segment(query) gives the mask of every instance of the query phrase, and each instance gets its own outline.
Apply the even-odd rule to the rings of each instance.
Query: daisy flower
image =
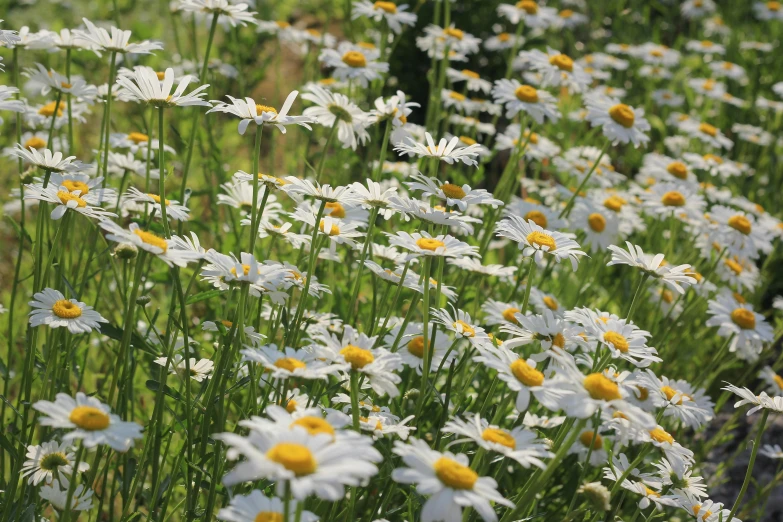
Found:
[[[755,218],[752,214],[721,205],[713,205],[706,215],[708,221],[714,225],[714,231],[708,233],[729,248],[729,252],[733,255],[745,257],[752,259],[757,259],[761,253],[769,254],[773,248],[771,241],[772,237],[763,230],[757,223]]]
[[[650,369],[640,375],[635,381],[648,392],[653,401],[653,405],[657,408],[665,408],[663,413],[664,417],[673,417],[691,428],[696,429],[712,420],[714,416],[713,409],[715,405],[705,393],[703,389],[695,389],[688,381],[670,379],[666,376],[658,377]]]
[[[484,40],[483,44],[485,49],[492,51],[502,51],[522,47],[526,41],[524,37],[513,34],[514,33],[500,32]]]
[[[71,334],[89,333],[94,330],[100,331],[100,324],[109,322],[91,307],[74,299],[66,299],[60,291],[49,288],[45,289],[33,295],[33,300],[28,303],[33,309],[30,313],[30,325],[34,327],[42,325],[47,325],[51,328],[67,327]]]
[[[333,364],[327,364],[317,358],[312,350],[286,347],[282,351],[274,343],[256,348],[246,347],[241,351],[244,361],[261,364],[266,370],[270,372],[273,379],[286,379],[290,378],[307,379],[326,379],[330,376],[347,369],[347,365]]]
[[[48,185],[45,189],[42,184],[37,183],[33,184],[25,185],[25,199],[31,199],[53,203],[55,205],[50,215],[51,219],[58,220],[64,216],[67,210],[72,210],[87,217],[99,220],[116,217],[117,215],[92,204],[96,198],[81,198],[82,191],[78,188],[71,192],[67,186],[56,186],[50,181]]]
[[[631,266],[656,279],[682,294],[686,291],[682,285],[690,286],[696,283],[696,279],[689,275],[691,266],[687,264],[673,266],[664,263],[664,255],[659,253],[655,255],[644,253],[641,247],[626,242],[627,251],[620,246],[612,245],[607,248],[613,253],[611,259],[607,266],[621,264]]]
[[[93,49],[123,54],[127,53],[138,54],[151,54],[153,50],[163,50],[163,44],[160,42],[147,40],[137,43],[130,43],[131,31],[128,30],[124,31],[112,26],[108,30],[103,28],[98,28],[90,21],[85,18],[82,18],[87,30],[74,30],[73,33],[78,44],[89,46]]]
[[[239,118],[238,131],[240,135],[244,135],[248,126],[252,122],[258,125],[268,124],[273,125],[282,133],[286,133],[285,126],[293,124],[299,125],[307,129],[312,130],[308,124],[315,122],[312,118],[305,116],[289,116],[288,113],[296,99],[299,91],[292,91],[288,96],[279,112],[273,107],[256,103],[252,98],[238,99],[227,95],[231,103],[227,103],[216,100],[212,100],[213,107],[206,113],[219,112],[231,114]]]
[[[655,348],[645,345],[651,333],[640,329],[635,325],[623,319],[610,319],[605,322],[597,321],[592,326],[592,333],[602,345],[607,347],[613,358],[622,358],[638,367],[645,367],[655,362],[662,361],[657,355]]]
[[[579,244],[566,234],[547,230],[530,220],[526,222],[521,217],[511,215],[505,218],[496,227],[496,234],[516,242],[524,257],[533,257],[537,265],[543,265],[545,256],[553,256],[556,263],[566,259],[570,260],[573,271],[577,269],[579,257],[587,254],[579,249]]]
[[[75,399],[64,393],[57,393],[55,402],[40,400],[33,404],[33,408],[45,415],[39,419],[40,425],[60,429],[72,430],[65,434],[63,438],[65,442],[80,440],[85,447],[89,448],[105,444],[120,452],[127,452],[134,444],[134,440],[143,438],[141,426],[133,422],[122,421],[119,416],[110,413],[110,407],[95,398],[86,396],[83,392],[77,392]]]
[[[754,406],[747,413],[748,416],[762,409],[768,410],[774,413],[783,413],[783,397],[779,396],[769,396],[766,392],[762,391],[759,395],[755,395],[752,391],[747,388],[742,388],[729,384],[721,389],[733,393],[742,399],[735,403],[734,407],[737,408],[750,404]]]
[[[364,375],[368,380],[370,385],[378,395],[388,395],[393,398],[399,395],[397,384],[401,381],[401,377],[395,373],[402,368],[402,360],[399,355],[382,348],[373,348],[376,343],[376,337],[370,337],[353,329],[349,326],[345,326],[342,339],[328,332],[322,332],[312,337],[319,343],[314,348],[317,356],[326,360],[343,365],[349,365],[351,370]]]
[[[412,190],[418,190],[422,191],[422,197],[427,197],[434,196],[446,201],[446,204],[450,206],[457,206],[461,211],[465,211],[469,205],[489,205],[495,208],[503,204],[502,201],[493,198],[491,193],[483,189],[473,189],[467,184],[461,186],[447,182],[443,183],[434,178],[427,177],[420,173],[416,173],[411,176],[413,180],[405,183]]]
[[[643,164],[640,170],[641,175],[652,177],[658,181],[679,182],[685,182],[695,184],[698,180],[691,167],[684,161],[679,160],[657,153],[649,153],[644,156],[643,160]]]
[[[567,222],[559,217],[559,212],[544,204],[539,200],[529,197],[522,199],[514,196],[506,209],[506,214],[520,216],[525,222],[532,221],[539,226],[545,229],[556,229],[565,227]]]
[[[573,351],[577,346],[584,346],[584,340],[581,336],[581,331],[563,320],[547,307],[541,315],[514,313],[515,321],[502,324],[500,328],[501,332],[510,334],[503,347],[511,348],[538,342],[546,353],[533,355],[533,359],[541,360],[554,354],[563,354],[563,350]]]
[[[680,5],[680,10],[684,17],[688,19],[696,19],[701,18],[715,12],[716,8],[716,3],[712,0],[687,0]]]
[[[180,0],[179,7],[182,11],[205,14],[211,16],[218,15],[218,22],[224,25],[229,23],[232,27],[245,26],[247,23],[254,24],[258,23],[253,16],[257,13],[248,11],[248,3],[233,3],[228,0]]]
[[[478,73],[468,69],[459,70],[451,68],[447,68],[446,72],[449,80],[452,84],[466,82],[467,90],[470,91],[479,91],[488,94],[492,87],[492,83],[486,80],[480,78]]]
[[[454,59],[478,52],[481,40],[473,35],[455,27],[454,24],[444,28],[431,24],[424,28],[424,36],[416,37],[416,46],[427,52],[428,56],[443,59],[448,48],[449,54],[455,53],[449,58]]]
[[[26,111],[26,103],[22,100],[11,99],[13,96],[19,93],[18,89],[14,87],[0,86],[0,110],[4,110],[22,113]],[[37,147],[33,147],[38,149],[45,148],[47,142],[45,142]],[[24,149],[30,148],[25,141],[24,143]]]
[[[467,258],[448,258],[447,263],[454,265],[462,269],[485,276],[492,276],[500,278],[506,278],[513,277],[516,272],[516,267],[509,267],[498,264],[482,265],[480,259],[465,257]]]
[[[607,248],[616,242],[620,235],[620,222],[616,213],[602,206],[591,204],[585,201],[579,201],[570,216],[571,227],[581,229],[585,236],[583,243],[588,246],[593,253]]]
[[[764,444],[759,451],[759,453],[771,459],[783,459],[783,450],[780,445],[776,444],[774,445]]]
[[[758,377],[764,381],[767,386],[767,391],[772,394],[776,395],[779,394],[783,394],[783,376],[778,375],[770,366],[764,366],[760,371]]]
[[[572,58],[553,49],[548,47],[546,53],[537,49],[521,52],[519,56],[521,60],[529,64],[533,71],[542,73],[542,86],[564,86],[572,93],[581,93],[592,83],[592,79],[579,64],[575,63]]]
[[[143,193],[133,187],[129,187],[128,191],[122,196],[122,201],[142,206],[147,204],[157,211],[157,215],[161,215],[161,199],[159,195],[148,193]],[[167,208],[167,217],[176,221],[186,221],[190,219],[190,210],[185,205],[181,205],[178,201],[165,199],[165,204]]]
[[[328,90],[318,86],[313,86],[308,92],[302,95],[302,99],[312,102],[315,106],[307,108],[302,112],[305,117],[313,118],[320,125],[331,128],[337,125],[337,137],[345,148],[351,147],[354,151],[359,143],[365,143],[369,138],[369,134],[366,130],[371,122],[368,114],[363,111],[346,96],[339,93],[333,93]]]
[[[202,85],[188,94],[183,94],[194,77],[187,75],[181,78],[176,89],[172,92],[172,88],[175,80],[173,68],[167,68],[161,81],[157,72],[148,67],[137,67],[136,69],[118,77],[117,82],[131,97],[135,101],[144,102],[159,108],[179,106],[211,106],[210,102],[200,99],[207,94],[208,84]]]
[[[395,151],[411,156],[426,157],[433,157],[450,164],[461,162],[469,166],[477,166],[478,162],[475,158],[479,155],[481,147],[478,143],[464,147],[458,147],[459,141],[459,136],[454,136],[448,141],[442,137],[436,146],[431,134],[425,132],[426,145],[416,141],[412,138],[407,138],[407,143],[403,142],[398,143],[394,148]]]
[[[521,413],[529,408],[531,394],[546,408],[556,412],[561,408],[560,403],[566,392],[559,388],[556,381],[551,381],[543,372],[536,368],[537,362],[532,359],[524,359],[510,349],[502,345],[498,346],[491,346],[488,342],[478,347],[479,355],[473,357],[474,361],[496,371],[499,379],[505,382],[511,391],[517,393],[515,404],[516,409]]]
[[[547,465],[541,460],[555,456],[549,450],[547,443],[537,438],[536,434],[522,426],[516,427],[509,431],[490,423],[476,412],[475,417],[456,418],[449,421],[445,424],[441,431],[463,437],[453,441],[451,445],[471,441],[487,451],[491,451],[501,454],[494,462],[501,460],[505,457],[517,461],[525,470],[533,466],[544,469]]]
[[[106,239],[120,243],[128,243],[153,254],[170,266],[184,267],[190,262],[194,262],[202,258],[204,254],[183,248],[184,241],[178,236],[174,236],[170,239],[163,238],[151,232],[142,229],[135,223],[131,223],[127,230],[112,221],[100,221],[99,225],[108,232]]]
[[[729,293],[722,293],[715,296],[713,300],[708,301],[708,308],[707,312],[710,317],[706,322],[706,326],[718,326],[718,336],[732,339],[729,346],[731,353],[740,349],[747,349],[753,354],[759,354],[764,344],[774,341],[774,332],[772,327],[761,314],[754,312],[752,305],[739,301]]]
[[[400,34],[403,29],[402,25],[415,26],[417,19],[417,15],[406,10],[410,7],[406,4],[397,5],[395,2],[381,0],[372,2],[367,0],[362,0],[353,3],[352,19],[356,19],[363,16],[371,19],[376,22],[385,21],[391,31],[396,34]]]
[[[169,363],[168,357],[164,356],[155,359],[154,362],[159,365],[165,367],[169,365],[169,373],[185,376],[189,373],[190,378],[197,382],[201,382],[211,377],[214,367],[214,363],[209,359],[201,359],[197,361],[195,358],[191,358],[186,362],[181,354],[176,354]]]
[[[39,445],[31,445],[27,447],[26,459],[20,470],[22,478],[29,476],[28,484],[36,486],[40,483],[51,484],[54,478],[72,474],[75,458],[71,444],[65,442],[49,441]],[[79,465],[79,471],[83,472],[89,470],[89,464],[82,461]]]
[[[731,150],[734,145],[733,141],[726,137],[720,129],[708,123],[695,120],[687,120],[680,125],[680,130],[693,138],[697,138],[702,142],[717,149],[726,149]]]
[[[285,521],[285,507],[283,501],[277,497],[267,497],[259,490],[252,490],[248,495],[236,495],[232,497],[227,507],[219,509],[216,517],[227,522],[253,522],[258,521],[271,522],[292,522],[292,519]],[[305,510],[299,511],[298,503],[294,502],[291,506],[291,514],[295,513],[301,522],[317,522],[318,516],[311,512]]]
[[[424,360],[425,348],[423,333],[423,325],[419,323],[408,323],[402,333],[401,340],[402,346],[397,352],[400,356],[403,364],[416,370],[417,374],[421,375]],[[430,359],[432,368],[438,368],[442,365],[447,366],[456,355],[452,352],[444,362],[452,342],[444,335],[438,335],[433,339],[430,334],[429,344],[430,348]],[[393,327],[384,338],[384,343],[389,346],[393,346],[402,329],[401,325]],[[412,281],[417,284],[417,281]]]
[[[489,298],[480,308],[485,316],[484,321],[486,325],[490,326],[508,324],[506,323],[519,324],[516,315],[521,311],[521,304],[514,302],[507,303],[498,301]]]
[[[63,153],[58,151],[54,152],[45,148],[40,150],[32,147],[26,148],[19,144],[16,144],[14,149],[10,151],[11,155],[21,159],[26,163],[50,173],[64,173],[62,172],[75,173],[89,169],[90,165],[83,164],[79,161],[74,161],[76,156],[63,157]]]
[[[333,77],[340,81],[354,81],[362,87],[367,87],[369,83],[382,78],[382,73],[387,73],[389,69],[389,63],[377,61],[381,52],[374,48],[370,49],[344,41],[338,45],[337,49],[323,48],[319,56],[319,61],[329,68],[333,68]]]
[[[667,89],[653,90],[651,94],[652,98],[657,105],[668,107],[679,107],[683,105],[685,101],[685,97]]]
[[[588,111],[587,120],[594,127],[601,126],[604,136],[611,140],[613,145],[632,143],[636,147],[647,143],[650,139],[646,132],[650,131],[651,127],[649,123],[644,117],[644,109],[635,109],[625,104],[621,103],[618,99],[598,94],[587,94],[585,98],[585,105]]]
[[[760,1],[754,2],[752,7],[755,15],[759,20],[766,21],[774,20],[783,21],[783,7],[779,1],[771,0],[773,1]]]
[[[301,501],[312,495],[333,502],[340,500],[344,495],[344,486],[358,486],[379,472],[375,463],[382,460],[381,454],[360,437],[338,438],[327,432],[317,432],[313,434],[307,429],[292,426],[288,428],[278,427],[261,431],[252,429],[247,437],[232,433],[222,433],[214,436],[228,445],[227,458],[235,461],[240,455],[246,458],[223,477],[223,483],[228,486],[265,479],[277,482],[277,494],[284,495],[287,486],[294,498]]]
[[[705,204],[704,198],[698,192],[694,186],[677,182],[664,182],[655,184],[639,194],[645,211],[658,219],[668,219],[672,216],[686,222],[692,219],[698,219],[703,215]]]
[[[530,116],[539,124],[543,124],[546,119],[556,123],[561,116],[557,106],[556,99],[548,92],[529,85],[524,85],[514,79],[496,80],[491,92],[495,103],[504,105],[506,110],[506,116],[509,120],[521,111]]]
[[[726,53],[726,49],[723,45],[707,40],[692,40],[687,42],[685,46],[687,50],[694,52],[705,54],[713,54],[722,55]]]
[[[434,323],[442,325],[449,331],[453,332],[457,338],[467,338],[473,346],[477,346],[481,345],[489,340],[489,336],[482,327],[472,320],[470,315],[462,310],[452,308],[452,314],[446,309],[432,309],[430,312],[430,320]]]
[[[612,440],[609,436],[600,434],[590,429],[581,430],[574,443],[568,450],[568,455],[577,455],[578,460],[584,462],[587,458],[588,452],[590,455],[589,465],[595,467],[599,466],[607,462],[608,458],[608,454],[604,447],[606,440]]]
[[[514,504],[498,494],[496,481],[489,477],[481,477],[469,467],[468,457],[463,454],[443,453],[430,449],[426,442],[413,438],[408,445],[396,440],[393,452],[401,457],[407,467],[395,469],[392,473],[392,479],[403,484],[417,484],[417,492],[430,496],[422,509],[421,522],[450,521],[461,520],[463,507],[472,507],[485,522],[494,522],[498,520],[491,502],[513,508]]]
[[[524,22],[525,26],[534,29],[545,29],[555,24],[558,18],[558,14],[557,9],[539,5],[537,1],[533,0],[523,0],[512,4],[500,4],[497,8],[497,12],[499,16],[506,19],[511,23],[515,25]]]
[[[708,154],[702,155],[693,153],[685,152],[682,158],[695,170],[700,170],[705,172],[712,176],[719,176],[724,182],[731,177],[740,176],[742,172],[735,163],[714,154]]]
[[[428,233],[424,231],[411,234],[399,230],[396,234],[386,233],[389,238],[390,245],[402,248],[418,255],[428,256],[449,257],[455,257],[478,256],[478,247],[468,245],[468,244],[457,239],[450,235],[442,235],[432,236]]]
[[[41,498],[48,501],[52,506],[61,511],[65,509],[68,503],[69,491],[69,485],[65,478],[61,478],[41,487],[39,494]],[[92,501],[93,491],[80,484],[74,488],[71,498],[70,509],[74,511],[84,511],[92,508]]]

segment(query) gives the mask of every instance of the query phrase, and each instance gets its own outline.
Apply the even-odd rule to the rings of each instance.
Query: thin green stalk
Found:
[[[352,320],[354,313],[358,313],[358,304],[357,302],[360,284],[365,260],[366,260],[369,246],[372,242],[373,238],[372,234],[378,213],[378,208],[373,206],[369,219],[365,243],[364,243],[360,257],[356,275],[354,281],[351,300],[349,301],[350,305],[347,317],[346,324],[352,324]]]
[[[568,218],[578,196],[586,185],[595,170],[598,166],[605,153],[610,145],[610,142],[607,140],[604,145],[599,156],[593,164],[590,170],[577,188],[565,207],[560,213],[559,218]]]
[[[751,479],[756,458],[770,410],[764,409],[761,420],[759,424],[757,436],[754,441],[752,450],[745,477],[742,486],[729,515],[726,520],[731,522],[740,505],[749,485]]]
[[[167,215],[167,204],[165,190],[165,180],[166,176],[165,169],[164,131],[164,112],[165,108],[161,106],[158,113],[159,149],[159,156],[158,160],[159,166],[159,176],[158,183],[162,224],[165,238],[170,238],[171,236]]]

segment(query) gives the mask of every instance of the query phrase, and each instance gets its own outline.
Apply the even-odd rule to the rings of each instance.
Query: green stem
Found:
[[[590,170],[578,187],[559,216],[559,218],[568,218],[573,207],[576,199],[589,180],[595,170],[606,152],[610,144],[611,143],[607,140],[604,145],[599,156],[593,164]]]
[[[159,114],[158,126],[159,136],[159,156],[158,160],[159,164],[159,193],[162,223],[164,232],[164,238],[170,238],[171,236],[167,215],[167,204],[165,194],[165,161],[164,138],[164,107],[159,107]]]
[[[770,410],[766,409],[765,408],[758,428],[758,432],[753,444],[753,446],[744,481],[736,500],[726,521],[731,522],[740,505],[749,485],[756,458],[769,413]]]

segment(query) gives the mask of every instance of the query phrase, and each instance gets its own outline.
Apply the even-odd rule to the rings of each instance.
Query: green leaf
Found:
[[[180,393],[163,384],[163,393],[174,399],[184,403],[184,399]],[[157,381],[151,379],[146,381],[146,386],[149,390],[157,392],[160,388],[161,384]]]
[[[195,294],[189,297],[186,301],[186,305],[193,304],[219,295],[223,292],[218,289],[214,289]]]

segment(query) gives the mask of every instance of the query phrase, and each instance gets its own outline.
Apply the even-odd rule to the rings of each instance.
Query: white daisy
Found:
[[[66,299],[60,291],[49,288],[45,289],[33,295],[33,300],[28,303],[33,309],[30,313],[30,325],[34,327],[47,324],[50,328],[66,327],[73,334],[88,333],[94,330],[100,331],[100,324],[109,322],[91,307],[74,299]]]
[[[524,257],[533,257],[537,265],[543,265],[545,256],[553,256],[556,263],[566,259],[570,260],[572,268],[576,272],[580,256],[587,254],[579,249],[579,244],[566,234],[547,230],[541,227],[531,220],[527,222],[517,216],[508,216],[496,225],[496,232],[498,236],[508,238],[516,242]]]
[[[245,495],[237,495],[232,497],[227,507],[219,509],[216,518],[229,522],[254,522],[258,521],[269,522],[293,522],[293,518],[285,521],[285,508],[283,500],[277,497],[267,497],[261,491],[256,489]],[[302,522],[317,522],[318,516],[311,512],[305,510],[299,511],[298,503],[294,501],[290,507],[292,516],[296,513],[296,517]]]
[[[194,262],[202,258],[203,254],[186,249],[183,245],[184,241],[178,236],[174,236],[170,239],[166,239],[148,231],[143,230],[135,223],[131,223],[127,230],[112,221],[102,221],[98,224],[108,232],[106,239],[120,243],[129,243],[135,246],[153,254],[170,266],[175,265],[184,267],[190,262]]]
[[[118,76],[117,82],[123,89],[129,93],[133,100],[150,104],[156,107],[191,106],[197,105],[211,107],[210,103],[200,98],[207,95],[208,84],[199,86],[188,94],[183,94],[194,77],[187,75],[180,79],[178,86],[172,94],[171,90],[175,81],[173,68],[167,68],[161,81],[156,71],[148,67],[138,67],[134,70],[126,72],[128,74]]]
[[[314,119],[320,125],[331,128],[337,125],[337,136],[344,148],[351,147],[354,151],[359,143],[364,143],[370,138],[366,128],[372,123],[368,114],[363,111],[346,96],[339,93],[333,93],[319,86],[313,86],[308,92],[302,95],[302,99],[312,102],[315,106],[304,109],[303,115]]]
[[[348,364],[328,364],[318,359],[312,350],[306,348],[298,350],[288,347],[281,351],[274,343],[255,348],[247,347],[241,351],[244,361],[259,363],[270,373],[273,379],[286,379],[290,378],[305,379],[325,379],[329,376],[348,369]]]
[[[37,445],[31,445],[27,447],[26,459],[20,470],[22,478],[29,476],[28,483],[35,486],[42,482],[49,485],[54,478],[72,474],[75,458],[75,454],[71,444],[64,442],[50,441]],[[79,471],[83,472],[89,469],[89,464],[82,461],[79,465]]]
[[[374,48],[369,49],[344,40],[338,45],[337,49],[323,48],[319,56],[319,61],[329,68],[333,68],[333,77],[340,81],[353,81],[362,87],[367,87],[371,82],[382,79],[382,73],[387,73],[389,69],[389,63],[377,61],[381,53]]]
[[[397,5],[395,2],[382,0],[373,2],[366,0],[361,0],[353,3],[352,19],[356,19],[362,16],[368,17],[376,22],[385,21],[391,31],[399,35],[403,29],[402,25],[414,26],[417,20],[417,15],[406,10],[410,7],[406,4]]]
[[[651,127],[649,123],[644,117],[644,109],[635,109],[621,102],[617,99],[602,95],[589,94],[585,96],[585,105],[588,111],[587,120],[593,127],[601,126],[603,133],[614,145],[631,143],[636,147],[647,143],[650,139],[646,132],[650,131]]]
[[[238,99],[227,94],[231,104],[212,99],[213,107],[206,113],[219,112],[231,114],[240,118],[238,129],[239,134],[243,135],[251,121],[257,125],[269,124],[274,126],[283,133],[286,133],[285,125],[297,124],[311,131],[310,123],[314,123],[313,119],[307,116],[289,116],[288,113],[297,97],[299,91],[292,91],[288,96],[279,112],[273,107],[256,103],[252,98]]]
[[[514,79],[503,79],[495,81],[492,93],[495,103],[504,104],[506,111],[506,117],[510,119],[520,112],[530,115],[538,124],[543,124],[546,119],[556,123],[561,116],[557,106],[556,99],[548,92],[529,85],[524,85]]]
[[[64,435],[63,441],[81,440],[83,445],[88,448],[105,444],[120,452],[124,452],[130,449],[134,444],[134,440],[143,438],[141,426],[133,422],[122,421],[119,416],[110,413],[110,407],[95,398],[86,396],[83,392],[77,392],[75,399],[64,393],[58,393],[55,402],[40,400],[33,404],[33,408],[45,415],[38,420],[41,425],[61,429],[73,430]]]
[[[448,141],[443,137],[436,145],[432,137],[429,133],[425,133],[426,145],[411,138],[407,138],[407,143],[403,142],[398,143],[394,148],[395,151],[411,156],[426,157],[433,157],[450,164],[461,162],[469,166],[477,166],[478,162],[474,159],[478,156],[481,146],[476,144],[465,147],[458,147],[459,141],[459,137],[455,136]]]

